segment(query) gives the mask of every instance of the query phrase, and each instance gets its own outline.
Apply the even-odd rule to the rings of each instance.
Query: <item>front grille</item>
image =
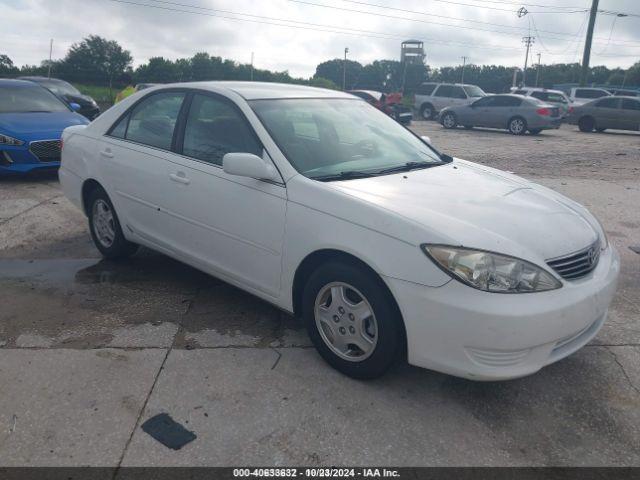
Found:
[[[599,260],[600,252],[600,242],[598,240],[588,247],[577,252],[564,256],[548,260],[547,264],[562,277],[568,280],[573,280],[578,279],[586,275],[596,268]]]
[[[61,160],[61,144],[60,140],[48,140],[46,141],[39,141],[31,142],[29,149],[32,154],[37,157],[40,162],[56,162]]]

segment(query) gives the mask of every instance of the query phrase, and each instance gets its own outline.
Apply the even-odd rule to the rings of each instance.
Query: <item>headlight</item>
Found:
[[[533,264],[523,260],[508,256],[479,250],[439,245],[429,245],[425,244],[421,246],[426,255],[430,257],[439,267],[454,278],[470,286],[487,292],[508,293],[524,293],[545,291],[556,289],[562,286],[561,282],[548,272]]]
[[[600,240],[601,251],[602,250],[606,250],[608,246],[608,238],[601,222],[593,215],[592,214],[593,217],[596,221],[599,227],[598,236]]]
[[[0,145],[1,145],[19,146],[24,144],[24,141],[22,141],[6,135],[0,134]]]

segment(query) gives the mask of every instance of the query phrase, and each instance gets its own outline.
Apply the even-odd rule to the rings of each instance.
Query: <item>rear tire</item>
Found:
[[[444,128],[451,129],[455,128],[457,125],[457,119],[456,115],[452,112],[446,112],[442,115],[441,122],[441,123]]]
[[[350,377],[360,379],[371,379],[381,376],[400,358],[405,343],[401,316],[396,305],[380,279],[361,268],[344,263],[330,262],[321,266],[310,276],[303,291],[302,308],[303,319],[312,342],[324,360],[337,370]]]
[[[527,130],[527,124],[525,119],[521,117],[514,117],[509,120],[507,127],[510,133],[514,135],[523,135]]]
[[[579,131],[587,133],[592,132],[595,126],[595,122],[593,118],[589,116],[586,116],[579,119],[578,123]]]
[[[421,117],[425,120],[431,120],[433,119],[435,115],[435,111],[433,106],[432,105],[427,103],[422,105],[420,111]]]
[[[87,201],[87,208],[90,232],[95,245],[104,257],[111,259],[125,258],[135,254],[139,247],[138,245],[128,241],[124,236],[116,213],[112,203],[103,188],[99,187],[93,190],[89,195]]]

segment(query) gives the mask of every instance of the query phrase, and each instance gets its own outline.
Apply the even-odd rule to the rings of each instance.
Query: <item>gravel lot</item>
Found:
[[[564,193],[589,207],[601,220],[623,261],[620,285],[606,325],[592,343],[574,355],[527,378],[501,383],[476,383],[402,365],[378,381],[362,382],[347,379],[326,366],[312,348],[298,321],[259,300],[224,283],[156,253],[144,251],[122,264],[102,261],[90,241],[84,217],[62,196],[55,176],[0,181],[0,465],[277,465],[298,464],[321,465],[578,465],[583,466],[640,465],[640,256],[629,248],[640,245],[640,135],[629,133],[583,134],[568,126],[536,136],[515,137],[498,131],[462,130],[446,131],[434,122],[414,122],[412,129],[430,137],[437,148],[452,155],[514,172]],[[169,450],[140,429],[142,422],[164,411],[198,436],[181,450]]]

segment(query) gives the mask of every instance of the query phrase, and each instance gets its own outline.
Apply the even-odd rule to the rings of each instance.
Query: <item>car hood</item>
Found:
[[[69,111],[63,112],[55,112],[47,113],[43,112],[25,113],[8,113],[0,114],[0,132],[5,133],[10,136],[23,140],[28,140],[45,135],[51,135],[53,139],[59,137],[62,131],[67,127],[74,125],[84,125],[88,123],[87,119],[76,113]]]
[[[401,174],[330,183],[332,187],[348,195],[375,205],[422,227],[423,238],[419,243],[441,243],[488,250],[539,261],[567,254],[584,248],[598,238],[598,223],[583,207],[555,192],[508,173],[456,159],[450,164]]]

